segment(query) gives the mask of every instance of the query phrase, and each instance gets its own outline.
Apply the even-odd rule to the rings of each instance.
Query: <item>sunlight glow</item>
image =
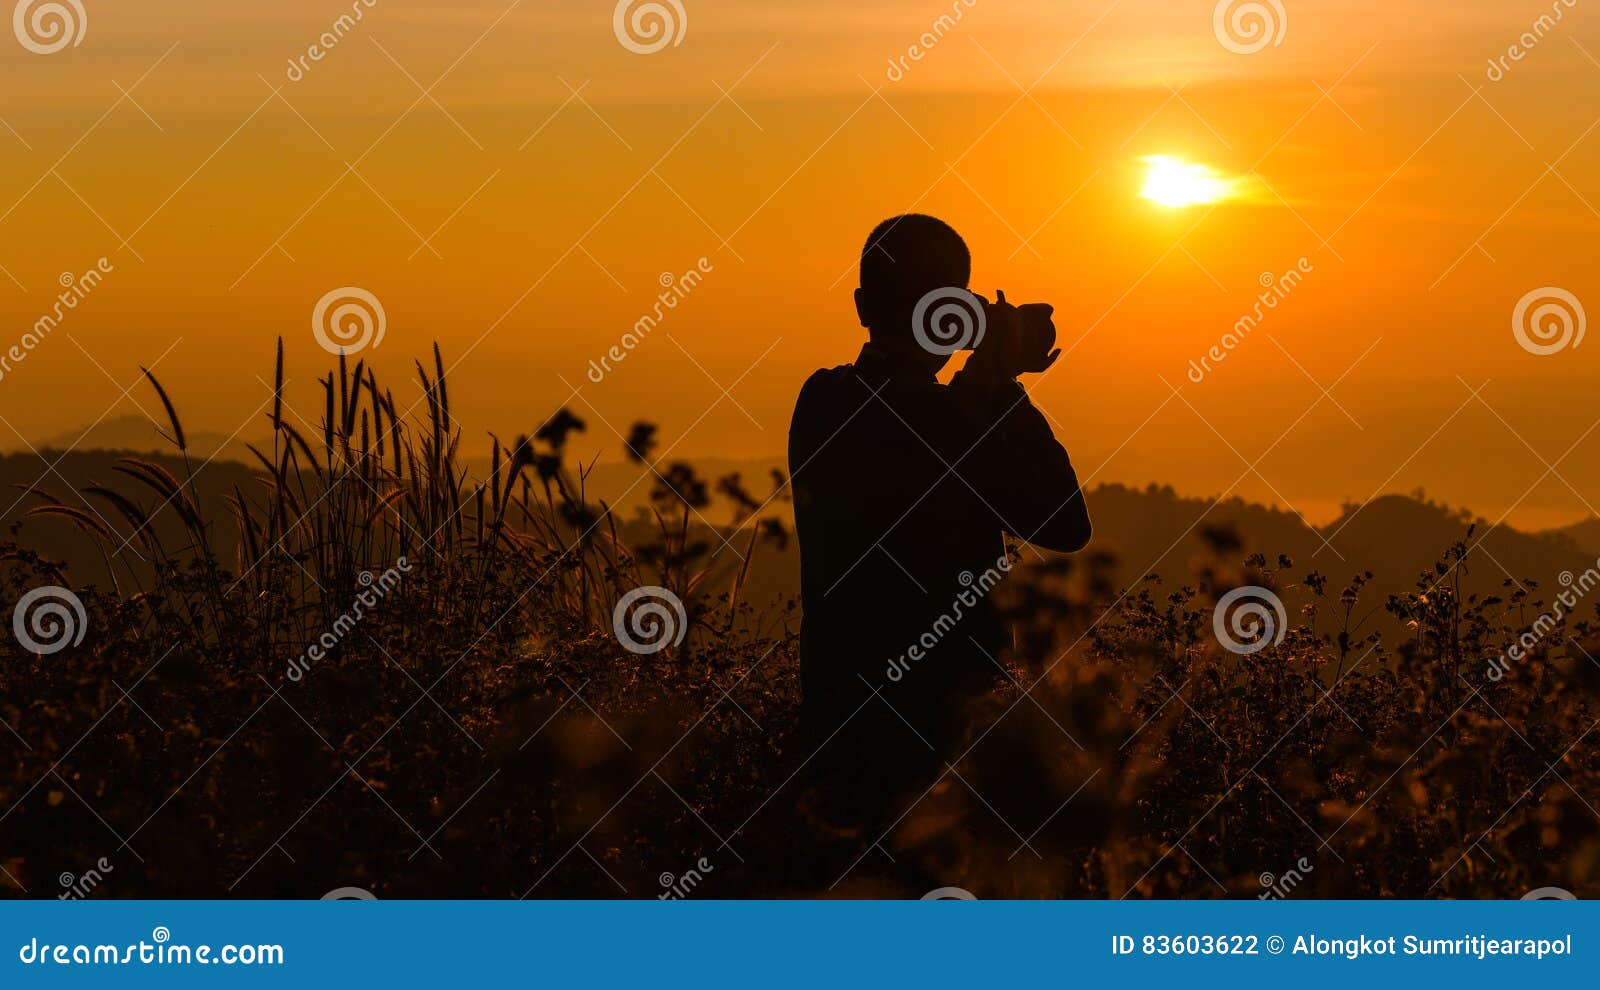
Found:
[[[1228,183],[1208,166],[1186,162],[1170,156],[1158,155],[1144,158],[1149,167],[1141,196],[1167,208],[1178,208],[1217,201],[1228,194]]]

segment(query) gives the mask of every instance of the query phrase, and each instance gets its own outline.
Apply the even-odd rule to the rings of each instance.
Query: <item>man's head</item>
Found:
[[[914,345],[912,315],[919,300],[939,288],[967,288],[971,272],[970,252],[959,234],[944,222],[926,215],[906,214],[883,221],[870,235],[861,254],[860,285],[855,294],[858,317],[874,341],[894,348]]]

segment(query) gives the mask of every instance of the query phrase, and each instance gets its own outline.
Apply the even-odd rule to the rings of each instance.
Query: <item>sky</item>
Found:
[[[1027,386],[1091,482],[1158,483],[1198,496],[1236,495],[1327,520],[1345,503],[1412,489],[1524,528],[1560,525],[1593,515],[1600,498],[1600,410],[1593,398],[1600,344],[1580,345],[1575,306],[1600,307],[1600,18],[1582,2],[1376,2],[1109,0],[817,0],[803,4],[689,0],[655,5],[674,30],[650,37],[651,12],[600,2],[288,0],[238,2],[77,0],[75,46],[13,22],[16,41],[0,32],[0,313],[23,358],[0,361],[0,448],[18,449],[108,417],[160,411],[138,368],[156,370],[192,431],[263,436],[275,340],[284,337],[290,400],[313,422],[330,356],[315,332],[344,296],[378,301],[384,334],[361,349],[404,406],[419,399],[411,363],[441,345],[466,449],[532,429],[561,404],[590,424],[582,448],[614,457],[631,422],[656,421],[671,458],[781,455],[794,395],[811,371],[852,360],[863,338],[850,301],[861,243],[876,221],[910,209],[942,216],[964,234],[974,253],[974,290],[1054,303],[1063,359]],[[1170,209],[1140,195],[1153,155],[1205,167],[1232,190],[1218,201]],[[24,338],[66,290],[75,303],[40,340]],[[634,347],[623,338],[660,305],[661,319]],[[1541,322],[1555,299],[1568,324]]]

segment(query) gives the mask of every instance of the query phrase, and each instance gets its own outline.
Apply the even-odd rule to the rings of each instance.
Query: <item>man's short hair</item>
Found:
[[[886,219],[874,229],[863,247],[860,265],[860,287],[874,298],[907,306],[935,289],[951,287],[967,288],[971,272],[971,257],[967,245],[954,229],[939,219],[921,214],[907,214]]]

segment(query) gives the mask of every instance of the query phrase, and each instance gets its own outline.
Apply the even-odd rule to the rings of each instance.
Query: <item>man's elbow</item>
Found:
[[[1092,525],[1086,511],[1079,507],[1078,511],[1074,512],[1066,518],[1058,520],[1031,538],[1028,542],[1054,552],[1067,553],[1075,553],[1085,548],[1092,538]]]
[[[1092,525],[1086,514],[1081,520],[1081,524],[1073,526],[1063,537],[1058,545],[1048,548],[1062,553],[1075,553],[1084,549],[1092,539]]]
[[[1080,526],[1076,529],[1070,545],[1064,552],[1074,553],[1083,550],[1090,542],[1092,538],[1092,524],[1089,518],[1085,513]]]

